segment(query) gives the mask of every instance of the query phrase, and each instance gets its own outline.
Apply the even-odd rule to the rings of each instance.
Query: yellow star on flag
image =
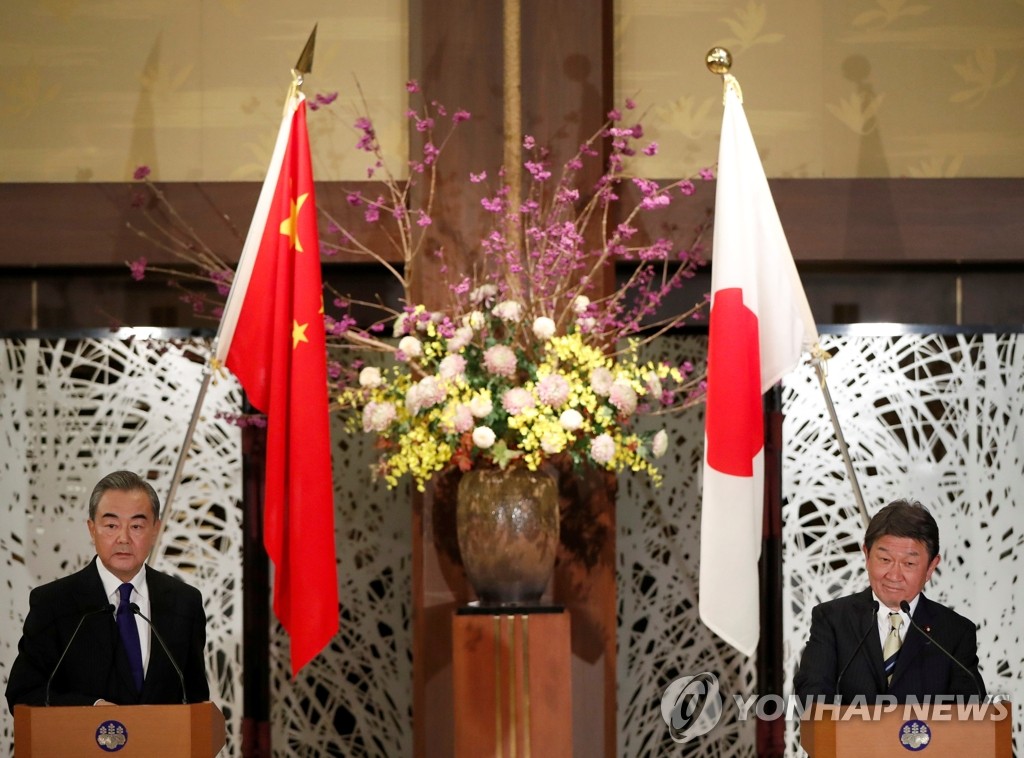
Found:
[[[291,201],[291,212],[290,217],[283,220],[280,225],[280,234],[290,237],[291,245],[297,252],[304,252],[300,239],[297,232],[297,218],[301,210],[304,203],[308,197],[308,193],[304,193],[296,199]]]
[[[297,321],[293,320],[293,330],[292,334],[293,342],[293,349],[295,349],[300,342],[308,343],[309,341],[305,333],[309,325],[308,322],[304,324],[299,324]]]

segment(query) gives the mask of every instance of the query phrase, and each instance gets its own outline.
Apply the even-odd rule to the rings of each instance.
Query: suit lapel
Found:
[[[146,578],[150,601],[150,616],[152,626],[140,618],[140,627],[149,625],[150,645],[149,663],[143,687],[142,700],[148,702],[147,698],[153,698],[167,682],[177,682],[178,678],[152,627],[159,628],[163,634],[173,621],[174,598],[169,586],[163,581],[164,576],[146,566]],[[170,635],[173,640],[173,631],[166,631]]]
[[[870,632],[866,644],[869,653],[871,664],[871,672],[878,693],[884,693],[887,688],[884,667],[884,661],[882,647],[877,630],[878,626],[877,617],[872,617],[872,632]]]
[[[118,643],[116,628],[112,614],[101,614],[98,618],[87,621],[83,626],[81,634],[91,657],[93,671],[110,672],[114,664],[114,650]],[[74,592],[81,614],[110,604],[96,566],[97,557],[84,569],[76,574]]]
[[[867,637],[864,644],[870,664],[870,671],[876,687],[876,692],[881,693],[886,691],[885,683],[884,666],[881,643],[877,631],[877,616],[871,612],[874,600],[872,590],[868,589],[859,594],[857,606],[858,619],[870,617],[870,629],[867,633]],[[864,634],[863,627],[858,624],[859,634]]]
[[[911,625],[902,644],[894,671],[890,689],[893,689],[900,678],[926,646],[927,641],[921,633]],[[912,618],[916,624],[925,628],[929,627],[932,621],[931,604],[922,593]]]

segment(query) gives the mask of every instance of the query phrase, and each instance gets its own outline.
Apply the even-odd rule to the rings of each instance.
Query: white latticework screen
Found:
[[[323,756],[407,756],[412,754],[411,526],[412,502],[408,486],[391,491],[371,482],[370,463],[377,458],[369,435],[347,433],[337,419],[333,420],[335,504],[339,580],[340,630],[333,642],[292,680],[290,674],[287,637],[276,623],[272,638],[272,743],[275,755],[284,758],[319,758]]]
[[[1024,539],[1024,339],[1018,334],[901,334],[889,336],[836,336],[823,338],[823,346],[835,356],[828,362],[828,383],[870,514],[900,496],[919,500],[931,509],[940,527],[942,561],[925,593],[971,618],[979,625],[978,640],[981,669],[988,691],[1021,702],[1024,649],[1021,644],[1022,616],[1017,606]],[[809,367],[787,377],[784,398],[784,638],[788,692],[815,603],[868,586],[860,547],[864,531],[817,381]],[[1018,707],[1015,732],[1018,754],[1022,744]],[[790,729],[789,749],[792,756],[800,753]]]
[[[709,735],[682,745],[672,741],[660,710],[661,696],[670,683],[681,676],[710,672],[717,676],[723,693],[746,697],[756,692],[755,658],[747,658],[712,634],[699,620],[697,600],[700,514],[700,475],[703,451],[703,410],[699,407],[656,420],[669,431],[669,451],[660,463],[666,480],[657,488],[639,476],[620,476],[616,511],[617,523],[619,624],[618,635],[618,754],[626,758],[692,755],[730,758],[755,755],[755,722],[738,722],[735,709],[726,710],[723,721]],[[690,361],[700,365],[706,349],[706,338],[672,337],[659,340],[647,358],[666,360],[677,365]]]
[[[95,339],[8,339],[0,341],[0,524],[0,568],[5,589],[0,612],[0,679],[5,685],[28,607],[28,589],[81,568],[93,555],[86,527],[88,497],[95,482],[111,471],[127,468],[148,477],[163,499],[167,491],[198,391],[207,346],[200,340],[147,339],[141,330],[128,330],[117,335]],[[228,755],[236,754],[241,716],[241,518],[240,507],[241,458],[239,429],[218,418],[218,414],[237,412],[238,394],[234,381],[222,381],[210,388],[175,503],[151,565],[195,585],[203,594],[208,621],[207,656],[212,698],[223,710],[227,721]],[[4,705],[0,728],[0,752],[11,754],[14,722]]]

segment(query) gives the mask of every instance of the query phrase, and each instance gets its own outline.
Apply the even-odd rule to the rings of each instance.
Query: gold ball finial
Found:
[[[732,65],[732,58],[731,54],[727,49],[720,47],[714,47],[707,52],[705,60],[707,67],[712,73],[722,75],[728,73]]]

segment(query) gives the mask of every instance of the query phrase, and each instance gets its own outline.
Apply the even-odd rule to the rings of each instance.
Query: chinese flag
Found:
[[[307,131],[305,97],[299,92],[290,95],[270,166],[242,252],[218,336],[216,355],[239,379],[253,405],[268,415],[264,518],[264,542],[274,566],[274,611],[291,638],[291,660],[293,676],[329,643],[339,626],[325,336],[316,206]]]
[[[712,293],[709,334],[699,582],[699,614],[710,629],[746,655],[753,655],[758,643],[760,599],[758,570],[763,520],[764,429],[762,395],[798,364],[802,351],[817,342],[817,332],[739,96],[733,86],[727,86],[718,167],[712,265]]]

